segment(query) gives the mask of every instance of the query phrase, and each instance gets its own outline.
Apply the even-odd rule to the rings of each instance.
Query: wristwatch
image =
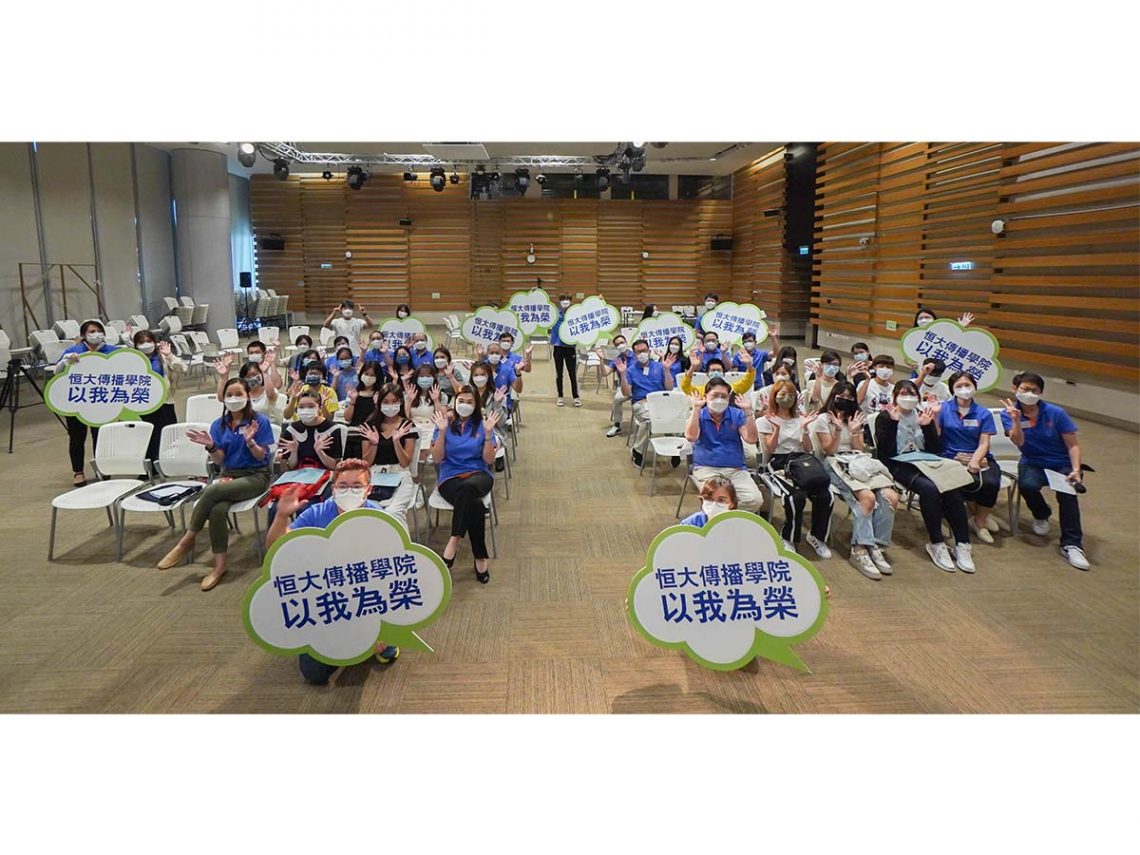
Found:
[[[205,447],[208,454],[214,453],[217,449],[217,445],[210,445]]]

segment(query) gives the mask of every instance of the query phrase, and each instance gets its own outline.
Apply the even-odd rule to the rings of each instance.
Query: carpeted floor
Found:
[[[1056,527],[1045,543],[1028,533],[975,547],[976,576],[942,572],[927,560],[919,511],[901,512],[895,526],[894,576],[877,582],[863,578],[846,561],[850,522],[837,516],[832,542],[837,557],[816,563],[833,590],[830,619],[818,636],[798,649],[812,675],[762,661],[733,673],[707,672],[682,655],[653,648],[631,630],[622,607],[626,588],[654,535],[673,521],[683,471],[660,464],[656,497],[648,497],[649,475],[639,478],[622,437],[605,439],[611,394],[586,381],[582,409],[554,407],[552,364],[540,353],[526,382],[524,420],[509,502],[496,486],[501,523],[490,585],[476,583],[466,543],[456,560],[453,598],[447,612],[423,634],[437,653],[406,651],[395,665],[365,664],[341,670],[326,688],[305,686],[292,659],[271,656],[248,640],[240,614],[240,598],[258,573],[249,521],[231,541],[232,568],[218,589],[200,592],[208,541],[200,539],[199,564],[163,572],[153,569],[174,538],[156,523],[128,518],[127,559],[116,564],[112,531],[100,511],[61,515],[55,562],[46,561],[49,501],[70,486],[66,434],[41,406],[18,414],[15,455],[0,454],[4,557],[0,564],[0,710],[30,712],[590,712],[1136,712],[1138,707],[1138,436],[1087,422],[1080,425],[1085,459],[1098,469],[1081,504],[1092,571],[1073,570],[1056,552]],[[208,391],[188,384],[178,394]],[[690,492],[686,513],[698,507]],[[442,531],[431,544],[442,549]]]

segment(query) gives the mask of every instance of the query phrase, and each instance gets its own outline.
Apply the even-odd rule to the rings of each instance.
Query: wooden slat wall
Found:
[[[643,291],[644,303],[654,303],[663,312],[676,304],[691,304],[695,301],[693,284],[699,279],[698,266],[699,249],[697,243],[700,232],[698,210],[695,202],[659,201],[644,201],[643,205],[642,250],[650,255],[642,261]]]
[[[733,205],[732,299],[738,302],[755,302],[773,319],[782,322],[793,320],[792,305],[803,301],[789,299],[795,289],[790,280],[787,253],[785,246],[785,178],[784,149],[781,148],[733,174]],[[776,216],[764,216],[764,210],[780,210]]]
[[[590,295],[598,292],[598,205],[583,205],[579,200],[561,200],[562,280],[559,290],[573,295],[579,293]]]
[[[301,212],[304,225],[303,234],[304,276],[306,306],[322,312],[329,312],[349,293],[346,249],[344,192],[341,182],[326,181],[319,176],[299,176],[301,191]],[[322,268],[321,264],[332,264],[332,268]]]
[[[503,291],[502,248],[505,200],[488,200],[473,203],[473,227],[471,235],[471,307],[500,303]]]
[[[348,265],[349,293],[366,307],[374,318],[386,317],[393,313],[395,305],[409,300],[410,263],[409,244],[409,229],[399,225],[399,220],[409,215],[402,179],[397,175],[372,176],[358,192],[343,188],[346,210],[346,245],[352,256]]]
[[[448,184],[444,191],[438,193],[425,181],[404,183],[409,213],[414,225],[409,229],[410,303],[414,308],[437,310],[466,310],[469,306],[471,257],[472,203],[469,198],[470,189],[464,177],[459,185]],[[432,294],[439,294],[439,299],[433,299]]]
[[[698,267],[701,292],[695,299],[699,300],[707,293],[714,293],[725,299],[731,299],[733,284],[733,252],[721,250],[715,251],[711,249],[711,241],[719,234],[730,238],[733,234],[733,200],[701,200],[698,204]]]
[[[597,276],[598,292],[604,295],[609,303],[614,306],[631,305],[636,306],[644,304],[642,277],[642,210],[645,203],[640,201],[613,201],[606,203],[598,203]]]
[[[257,272],[257,283],[260,288],[274,290],[280,295],[290,295],[289,307],[295,311],[307,310],[306,296],[301,285],[304,279],[304,263],[303,240],[304,224],[301,205],[301,179],[291,176],[287,182],[280,182],[270,176],[273,184],[256,178],[251,182],[250,199],[251,215],[255,233],[255,264]],[[283,251],[257,249],[256,238],[278,234],[287,242]]]
[[[1088,144],[912,143],[908,144],[826,144],[820,147],[817,174],[816,258],[813,291],[813,319],[823,327],[858,334],[886,335],[886,321],[896,321],[899,334],[910,327],[916,306],[926,305],[945,317],[971,310],[1002,342],[1003,363],[1010,366],[1130,379],[1140,378],[1140,230],[1140,144]],[[1005,234],[995,237],[989,226],[997,217],[1006,220]],[[971,271],[950,271],[953,261],[972,261]],[[872,238],[868,247],[858,245],[861,236]]]
[[[524,199],[509,201],[505,203],[503,234],[501,242],[503,280],[501,294],[503,300],[516,291],[535,287],[537,278],[542,278],[544,287],[557,292],[561,281],[562,234],[560,214],[562,209],[559,200],[543,199]],[[532,243],[535,249],[536,262],[530,265],[526,259]]]

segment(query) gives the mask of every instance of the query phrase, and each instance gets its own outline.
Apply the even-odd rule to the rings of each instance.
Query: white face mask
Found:
[[[628,344],[623,343],[616,345],[616,346],[619,353],[625,353],[628,349]]]
[[[706,351],[711,352],[715,351],[717,348],[717,341],[705,341],[704,346]]]
[[[382,414],[386,417],[391,418],[399,414],[401,408],[399,403],[395,403],[393,404],[382,404],[380,408]]]
[[[865,352],[857,352],[853,354],[854,361],[866,361],[869,357],[869,353]]]
[[[105,334],[98,332],[91,332],[86,334],[85,339],[86,342],[91,345],[96,346],[103,344],[105,340]]]
[[[637,361],[641,364],[645,364],[649,362],[650,355],[647,350],[636,354]]]
[[[834,377],[838,374],[840,367],[839,365],[832,364],[823,365],[823,372],[826,377]]]
[[[374,350],[380,350],[382,347],[382,339],[373,339],[370,343],[370,348]]]
[[[472,415],[475,409],[474,404],[464,403],[456,403],[456,412],[459,417],[466,418]]]
[[[678,344],[670,344],[668,348],[670,352],[674,353],[678,353],[682,347]]]
[[[492,365],[496,365],[500,363],[501,359],[501,354],[497,353],[488,354],[487,361]]]
[[[227,397],[224,401],[224,406],[231,412],[235,412],[241,410],[246,406],[247,400],[244,396],[238,396],[234,397]]]
[[[939,378],[932,375],[928,375],[924,377],[922,383],[926,386],[932,386],[936,385],[939,380]]]
[[[344,308],[341,313],[343,317],[347,319],[353,316],[353,309]]]
[[[711,310],[717,305],[715,301],[711,300],[705,300],[705,307]]]
[[[752,341],[745,341],[744,346],[745,350],[751,353],[755,350],[756,344]]]
[[[897,400],[897,404],[900,409],[908,412],[914,410],[917,406],[919,402],[919,398],[912,396],[900,396]]]
[[[297,412],[299,419],[306,424],[310,424],[317,421],[317,416],[318,410],[314,407],[299,408]]]
[[[1032,392],[1024,392],[1020,391],[1016,393],[1016,399],[1021,403],[1027,406],[1031,406],[1036,405],[1039,401],[1041,396]]]
[[[503,351],[506,352],[510,352],[513,346],[513,343],[509,342],[500,342],[500,346]]]
[[[401,310],[397,312],[397,317],[400,319],[407,317],[407,312]]]
[[[727,503],[707,500],[702,500],[702,510],[710,520],[720,514],[729,511],[730,509]]]
[[[146,342],[138,346],[138,350],[145,355],[149,355],[153,353],[155,349],[155,343]]]
[[[969,387],[965,387],[955,388],[954,393],[956,398],[964,400],[970,400],[974,398],[976,390],[971,386]]]
[[[924,327],[928,325],[933,322],[933,318],[922,317],[917,322],[918,327]]]
[[[892,367],[877,367],[875,371],[877,378],[881,380],[888,380],[893,377],[894,371]]]
[[[559,304],[562,309],[566,309],[570,307],[572,301],[566,300],[562,300]]]
[[[365,488],[362,486],[351,486],[347,487],[334,487],[333,492],[334,501],[340,511],[345,512],[361,507],[364,502]]]
[[[258,352],[248,354],[248,361],[252,363],[256,364],[261,362],[263,358],[262,354]]]
[[[442,370],[446,368],[448,364],[447,358],[434,358],[434,364],[438,370]]]
[[[471,379],[473,384],[477,387],[482,387],[487,385],[489,379],[484,373],[479,375],[473,375]]]
[[[376,377],[369,375],[362,375],[360,378],[361,383],[366,387],[372,387],[376,382]]]
[[[720,414],[726,411],[729,405],[727,398],[716,398],[708,399],[707,404],[708,409],[713,413]]]
[[[420,352],[426,350],[427,346],[427,342],[422,340],[414,342],[414,349]]]

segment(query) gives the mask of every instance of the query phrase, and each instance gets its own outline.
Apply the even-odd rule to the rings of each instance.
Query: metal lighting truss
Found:
[[[480,160],[442,160],[427,154],[396,154],[364,155],[324,152],[309,152],[290,142],[257,143],[260,154],[271,161],[280,158],[296,164],[344,165],[405,167],[410,171],[420,168],[442,167],[449,168],[467,167],[472,170],[479,165],[498,170],[521,167],[555,169],[593,168],[617,163],[625,149],[625,142],[619,145],[613,154],[601,156],[518,155]],[[657,158],[656,163],[663,163],[708,160],[702,157],[686,158]],[[745,143],[736,143],[716,154],[717,158],[744,146]]]

